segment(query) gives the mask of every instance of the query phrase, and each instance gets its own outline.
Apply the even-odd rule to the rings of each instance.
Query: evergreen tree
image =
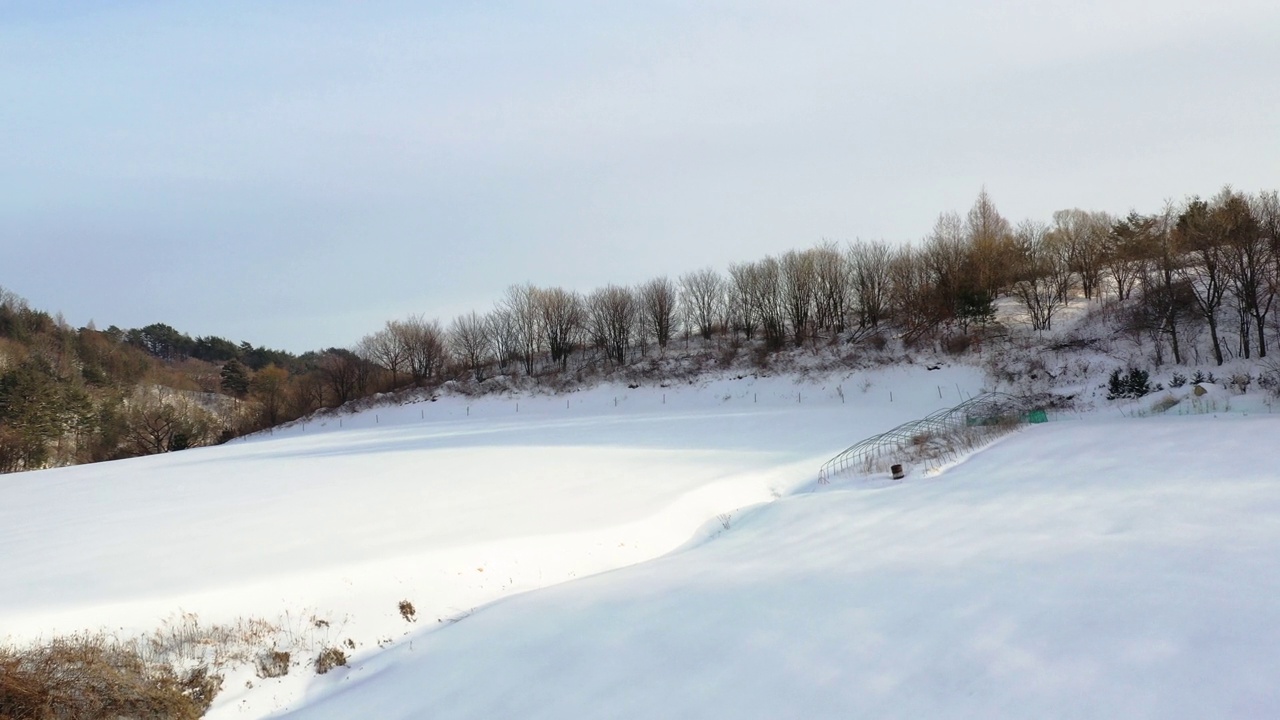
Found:
[[[64,435],[86,431],[92,424],[92,404],[83,389],[74,384],[60,381],[46,364],[37,360],[28,360],[0,375],[0,446],[0,472],[41,468],[50,458],[50,445]]]
[[[1118,368],[1111,373],[1108,384],[1108,399],[1134,399],[1142,397],[1152,392],[1153,388],[1149,381],[1149,375],[1147,371],[1131,368],[1125,374]],[[1161,389],[1158,385],[1155,389]]]
[[[222,390],[238,398],[243,398],[248,392],[250,385],[249,371],[242,363],[233,358],[223,365],[220,373]]]

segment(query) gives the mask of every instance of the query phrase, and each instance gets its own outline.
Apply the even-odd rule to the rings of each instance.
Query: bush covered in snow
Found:
[[[1122,373],[1121,369],[1117,368],[1111,373],[1108,383],[1108,399],[1134,399],[1142,397],[1150,393],[1154,389],[1149,380],[1149,375],[1147,371],[1134,368]]]

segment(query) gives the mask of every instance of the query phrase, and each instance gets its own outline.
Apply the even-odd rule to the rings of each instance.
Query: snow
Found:
[[[1280,608],[1279,604],[1280,490],[1269,440],[1280,431],[1277,418],[1159,418],[1034,426],[932,479],[917,478],[883,489],[866,489],[856,482],[786,498],[740,517],[716,539],[652,562],[507,600],[357,669],[291,718],[520,718],[1099,717],[1149,718],[1275,717],[1280,708]]]
[[[978,392],[982,373],[972,368],[954,367],[932,372],[917,368],[892,368],[798,382],[793,377],[731,377],[676,387],[602,387],[565,395],[480,398],[451,397],[330,418],[224,446],[118,462],[7,476],[0,483],[0,569],[8,581],[0,590],[0,636],[16,641],[86,629],[129,635],[146,633],[184,612],[206,625],[253,617],[291,626],[290,636],[309,633],[308,643],[353,640],[360,658],[427,625],[442,625],[498,598],[654,558],[683,545],[721,514],[778,498],[814,481],[821,461],[861,436],[958,401],[958,392]],[[311,677],[304,667],[275,682],[269,697],[251,671],[227,682],[210,717],[253,717],[290,706]],[[415,605],[419,623],[408,625],[396,608],[406,598]],[[330,623],[324,634],[305,626],[311,616]]]
[[[1280,492],[1273,452],[1280,416],[1095,414],[1027,428],[936,474],[914,469],[902,483],[840,475],[830,486],[815,483],[818,466],[851,443],[979,392],[984,374],[973,367],[895,367],[816,377],[732,377],[668,387],[599,387],[566,395],[454,397],[327,418],[217,448],[0,478],[0,634],[16,641],[87,628],[145,634],[183,610],[210,624],[255,616],[292,625],[312,643],[355,642],[351,665],[318,677],[299,660],[286,678],[262,680],[246,667],[230,675],[208,717],[380,718],[923,717],[1274,717],[1280,714],[1280,604]],[[407,623],[396,608],[401,599],[415,604],[418,622]]]

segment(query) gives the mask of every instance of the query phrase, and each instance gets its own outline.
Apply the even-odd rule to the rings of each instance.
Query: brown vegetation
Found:
[[[0,720],[114,720],[125,717],[141,720],[179,720],[200,718],[221,686],[221,678],[200,667],[181,675],[168,665],[146,661],[133,649],[100,636],[70,636],[20,650],[0,649]]]

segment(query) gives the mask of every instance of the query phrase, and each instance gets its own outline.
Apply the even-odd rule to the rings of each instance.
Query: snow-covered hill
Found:
[[[787,498],[744,515],[713,541],[649,563],[510,599],[410,645],[403,645],[325,687],[295,718],[710,718],[1274,718],[1280,713],[1280,483],[1272,443],[1280,434],[1280,417],[1114,420],[1033,426],[940,475],[872,489],[852,483]]]
[[[1280,588],[1280,482],[1272,451],[1280,416],[1142,418],[1087,415],[1026,429],[938,475],[915,472],[900,484],[845,478],[825,487],[814,483],[821,462],[855,441],[979,392],[984,375],[972,367],[899,367],[811,377],[730,377],[671,387],[602,386],[567,395],[446,397],[310,422],[218,448],[4,477],[0,484],[0,634],[15,642],[89,628],[130,636],[163,628],[172,635],[259,619],[274,628],[265,641],[293,652],[289,675],[263,679],[246,662],[230,666],[210,718],[257,718],[291,711],[304,718],[685,717],[1273,717],[1280,709],[1272,678],[1280,668],[1280,618],[1271,599]],[[318,647],[346,647],[350,665],[317,677],[308,665]]]
[[[316,677],[305,666],[318,645],[353,643],[356,662],[429,627],[442,626],[495,599],[657,557],[718,526],[715,517],[792,493],[812,483],[823,460],[849,443],[980,390],[981,371],[960,367],[932,371],[904,368],[833,376],[814,382],[775,378],[732,377],[677,387],[600,387],[566,396],[444,398],[319,421],[232,444],[134,460],[6,476],[0,483],[0,562],[6,582],[0,589],[0,636],[18,640],[94,628],[128,636],[185,623],[180,612],[206,626],[258,618],[284,628],[274,641],[293,650],[296,667],[287,678],[261,680],[250,666],[229,674],[211,716],[255,717],[296,704],[297,695]],[[414,605],[416,623],[407,623],[397,608],[403,599]]]

